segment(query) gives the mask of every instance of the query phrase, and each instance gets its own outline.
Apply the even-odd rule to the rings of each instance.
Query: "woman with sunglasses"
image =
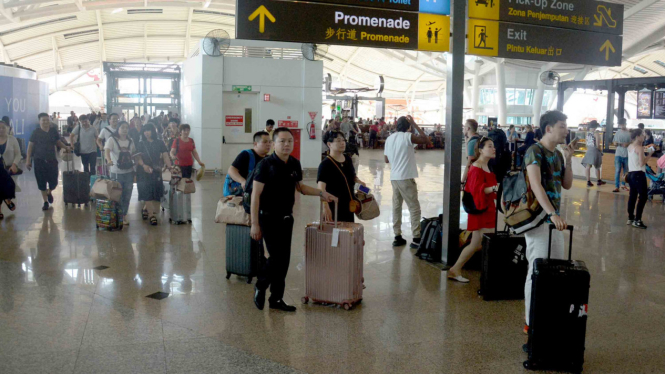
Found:
[[[495,202],[498,186],[495,174],[490,171],[488,164],[490,160],[496,158],[496,151],[491,138],[483,137],[475,144],[475,153],[476,161],[470,166],[464,191],[470,193],[473,197],[476,209],[485,211],[480,214],[468,214],[467,231],[472,233],[471,243],[463,250],[454,266],[448,270],[448,278],[463,283],[468,283],[469,279],[463,277],[461,271],[463,267],[471,258],[474,254],[482,248],[482,240],[483,234],[493,231],[496,225],[496,209]]]
[[[344,134],[340,131],[331,131],[324,134],[324,141],[330,150],[328,155],[321,163],[318,169],[317,181],[320,190],[327,192],[338,197],[339,201],[338,210],[338,221],[343,222],[354,222],[354,214],[356,209],[360,209],[360,202],[352,199],[355,183],[365,186],[365,183],[358,178],[351,157],[345,153],[347,143]],[[334,202],[324,204],[324,219],[329,220],[333,220]]]

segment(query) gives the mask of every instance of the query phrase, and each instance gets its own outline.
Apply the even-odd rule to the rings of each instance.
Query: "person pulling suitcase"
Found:
[[[259,310],[264,309],[266,289],[270,286],[271,294],[269,301],[269,308],[285,311],[296,311],[295,307],[286,304],[283,300],[285,281],[290,262],[292,234],[294,221],[292,214],[296,189],[303,195],[318,196],[325,202],[338,202],[337,197],[313,187],[302,184],[302,168],[300,162],[290,155],[294,145],[294,138],[290,130],[286,128],[278,128],[273,132],[274,153],[260,162],[249,177],[245,189],[246,193],[251,191],[251,229],[250,234],[253,240],[259,241],[263,238],[270,256],[259,275],[255,290],[253,301]]]

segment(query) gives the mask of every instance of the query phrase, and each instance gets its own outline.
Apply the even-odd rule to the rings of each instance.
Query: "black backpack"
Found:
[[[244,187],[243,200],[243,206],[246,213],[251,214],[251,197],[253,189],[253,182],[261,167],[262,163],[269,162],[269,157],[266,157],[257,164],[251,172],[246,179],[246,182]],[[272,175],[273,170],[273,166],[271,164],[270,169]]]
[[[416,256],[423,260],[431,261],[435,261],[435,254],[441,253],[442,247],[442,228],[443,218],[441,214],[437,217],[429,218],[424,218],[421,222],[421,239],[419,248],[415,255]]]
[[[128,137],[129,143],[128,148],[124,148],[119,145],[117,138],[113,137],[120,151],[118,157],[117,163],[116,164],[117,168],[125,170],[134,168],[134,164],[130,150],[132,143],[132,139]]]

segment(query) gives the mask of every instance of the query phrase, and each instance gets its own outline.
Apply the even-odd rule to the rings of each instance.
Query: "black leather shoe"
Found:
[[[270,302],[269,305],[270,309],[276,309],[281,310],[287,312],[294,312],[296,311],[296,307],[287,304],[282,300],[280,300],[276,302]]]
[[[403,239],[401,235],[398,236],[396,236],[394,242],[393,240],[392,246],[396,247],[399,246],[403,246],[407,244],[407,240]]]
[[[263,310],[264,309],[265,301],[265,297],[266,291],[264,290],[262,291],[255,287],[254,303],[259,310]]]

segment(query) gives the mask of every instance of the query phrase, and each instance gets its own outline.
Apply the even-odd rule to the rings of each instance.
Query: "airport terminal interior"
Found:
[[[0,171],[0,373],[511,373],[529,373],[523,364],[534,353],[538,328],[526,334],[524,298],[486,301],[480,289],[486,269],[475,265],[492,248],[488,243],[461,271],[468,284],[450,279],[448,270],[468,243],[467,227],[472,217],[463,206],[460,186],[450,181],[469,168],[468,120],[478,121],[478,138],[508,134],[504,149],[516,174],[527,147],[535,145],[542,115],[557,109],[566,115],[572,156],[566,163],[573,176],[572,187],[561,192],[560,217],[573,226],[572,259],[585,262],[590,278],[588,301],[569,311],[585,321],[585,331],[565,330],[549,338],[567,349],[549,346],[563,361],[582,335],[583,372],[597,374],[665,372],[665,166],[665,0],[610,0],[599,13],[605,22],[614,16],[624,30],[611,36],[620,40],[617,65],[465,55],[462,85],[452,85],[452,52],[421,51],[301,40],[251,40],[238,38],[236,14],[243,12],[235,0],[158,1],[0,0],[0,154],[8,171]],[[321,222],[321,197],[295,194],[292,238],[283,301],[297,309],[293,312],[255,306],[256,279],[268,273],[249,259],[250,227],[217,222],[228,177],[238,154],[257,145],[255,135],[272,123],[277,128],[288,128],[294,139],[290,155],[301,163],[304,184],[319,189],[317,173],[329,150],[326,133],[337,128],[345,133],[347,159],[353,160],[356,176],[372,194],[380,212],[369,219],[354,218],[364,236],[359,250],[306,237],[308,225]],[[145,217],[139,194],[145,193],[139,162],[153,151],[135,149],[137,175],[126,212],[121,209],[121,196],[99,188],[109,172],[100,153],[92,176],[83,172],[82,158],[67,152],[78,127],[92,115],[94,132],[127,121],[130,137],[152,123],[167,148],[180,160],[181,144],[168,123],[189,124],[189,137],[197,149],[191,181],[195,188],[167,181],[155,217]],[[414,156],[415,194],[421,208],[420,218],[439,222],[443,228],[432,236],[440,257],[428,262],[416,255],[410,212],[405,201],[401,215],[401,229],[406,245],[394,245],[394,197],[403,192],[392,146],[406,115],[412,117],[427,144],[405,143],[401,153]],[[645,134],[647,200],[642,217],[646,230],[628,221],[629,193],[614,157],[623,143],[612,141],[624,125],[627,132]],[[26,164],[29,145],[45,141],[32,134],[48,127],[62,143],[52,147],[59,177],[50,203],[44,203],[39,187],[45,171],[38,156]],[[313,285],[332,284],[333,294],[342,292],[345,278],[356,280],[361,300],[313,300]],[[361,258],[359,269],[339,262],[316,263],[317,245],[320,251],[349,251],[349,259]],[[68,203],[72,175],[86,179],[74,191],[86,190],[82,203]],[[355,1],[304,0],[324,10],[342,3],[350,13]],[[253,265],[250,277],[228,270],[240,262]],[[461,4],[487,7],[508,2],[475,0]],[[233,228],[242,227],[247,248],[240,249]],[[496,214],[496,229],[506,229],[504,213]],[[324,238],[344,243],[342,230]],[[564,367],[544,367],[543,373],[567,372]],[[270,148],[277,160],[282,149],[275,142]],[[416,14],[402,3],[404,18]],[[574,0],[582,19],[586,6]],[[10,177],[12,163],[23,172]],[[582,23],[576,32],[593,35]],[[274,6],[275,0],[249,1]],[[569,290],[560,289],[556,297],[565,298]],[[280,24],[267,18],[266,29]],[[596,54],[597,46],[579,45]],[[16,196],[5,199],[9,185]],[[322,272],[307,271],[314,263]],[[587,161],[599,166],[585,170]],[[569,234],[564,232],[566,255]],[[518,247],[522,256],[531,249]]]

